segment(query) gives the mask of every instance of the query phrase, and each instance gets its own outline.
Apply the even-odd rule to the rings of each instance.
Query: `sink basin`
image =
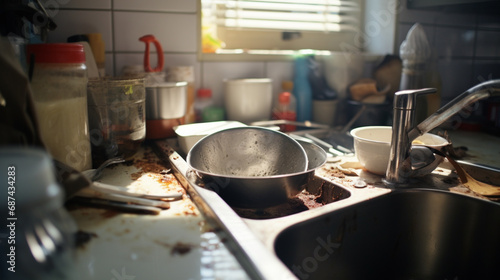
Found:
[[[500,204],[448,192],[424,189],[399,190],[331,212],[291,226],[282,231],[276,238],[274,248],[277,255],[286,266],[300,279],[469,279],[487,279],[498,278],[498,270],[500,262]]]

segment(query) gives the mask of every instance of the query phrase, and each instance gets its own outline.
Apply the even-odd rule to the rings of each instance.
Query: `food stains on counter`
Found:
[[[79,230],[75,266],[77,279],[143,279],[249,279],[235,258],[226,247],[223,241],[206,221],[203,215],[188,196],[185,190],[170,171],[170,167],[160,160],[146,144],[134,157],[132,161],[110,166],[103,171],[100,182],[126,187],[131,191],[153,194],[183,193],[182,199],[170,202],[171,208],[162,210],[158,215],[145,215],[126,213],[108,209],[78,205],[68,205],[68,210],[76,222]]]

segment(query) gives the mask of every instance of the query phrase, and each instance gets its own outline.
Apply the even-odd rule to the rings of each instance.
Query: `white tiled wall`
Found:
[[[118,12],[113,12],[114,36],[114,48],[115,52],[139,52],[144,51],[144,43],[138,40],[141,36],[152,33],[161,44],[164,52],[172,53],[195,53],[197,49],[196,28],[196,14],[189,14],[138,12],[130,12],[120,11]]]
[[[197,57],[198,37],[197,0],[107,0],[103,1],[99,0],[59,0],[60,5],[51,9],[58,27],[55,31],[49,34],[49,42],[63,42],[72,35],[98,32],[102,34],[106,47],[106,72],[111,75],[120,75],[124,65],[139,65],[143,63],[144,43],[139,41],[140,36],[151,34],[155,36],[161,44],[165,57],[165,67],[187,65],[194,65],[196,88],[205,87],[212,88],[215,101],[222,106],[223,80],[233,78],[254,78],[269,77],[273,78],[275,92],[279,93],[281,80],[292,78],[292,64],[288,62],[198,62]],[[151,62],[152,66],[156,65],[156,55],[151,55]]]
[[[114,0],[114,9],[119,10],[145,11],[166,12],[184,12],[191,13],[196,12],[197,5],[195,0],[183,0],[182,1],[176,0],[151,0],[147,1],[127,0],[120,0],[118,1]]]
[[[97,32],[102,33],[106,48],[106,69],[109,74],[119,75],[124,65],[142,64],[143,58],[144,44],[137,39],[143,35],[152,34],[161,42],[165,56],[165,66],[193,65],[195,69],[196,87],[208,87],[212,89],[217,102],[222,105],[223,78],[252,78],[269,77],[273,79],[273,87],[276,94],[279,92],[281,81],[285,79],[292,79],[292,62],[201,62],[197,60],[198,35],[197,0],[53,0],[57,5],[50,7],[49,12],[53,15],[58,27],[55,31],[50,33],[49,42],[64,42],[67,37],[76,34]],[[407,10],[405,6],[406,1],[400,0],[396,28],[396,47],[400,44],[413,24],[418,21],[423,24],[432,45],[438,53],[439,67],[443,84],[443,101],[448,100],[480,81],[490,78],[500,78],[500,18],[493,16],[480,16],[473,14],[446,14],[433,11]],[[152,65],[156,64],[152,55]]]
[[[414,10],[408,10],[405,6],[406,1],[401,0],[401,12],[398,18],[397,44],[399,45],[404,39],[409,29],[416,22],[422,23],[431,44],[438,56],[438,66],[442,81],[442,102],[446,102],[476,84],[489,79],[500,78],[500,17],[496,16],[470,13],[448,13],[432,11]]]

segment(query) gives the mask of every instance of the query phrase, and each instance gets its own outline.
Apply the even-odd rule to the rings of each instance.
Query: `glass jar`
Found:
[[[31,85],[41,138],[52,157],[80,171],[91,169],[91,152],[89,139],[87,101],[87,75],[85,63],[85,55],[83,46],[79,44],[35,44],[27,46],[27,58],[31,74]]]
[[[93,78],[89,80],[88,87],[88,104],[90,137],[92,149],[93,166],[97,167],[107,159],[115,157],[121,157],[127,160],[136,154],[146,136],[146,108],[145,103],[146,97],[145,82],[145,78],[121,77],[115,78]]]

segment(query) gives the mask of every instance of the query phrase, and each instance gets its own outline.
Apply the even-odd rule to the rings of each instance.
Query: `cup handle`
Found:
[[[146,44],[146,46],[144,56],[144,68],[146,72],[161,72],[164,65],[164,60],[163,51],[161,45],[156,38],[152,35],[145,35],[138,39]],[[150,48],[149,43],[153,43],[155,47],[157,54],[158,61],[157,62],[157,66],[153,69],[150,64]]]

